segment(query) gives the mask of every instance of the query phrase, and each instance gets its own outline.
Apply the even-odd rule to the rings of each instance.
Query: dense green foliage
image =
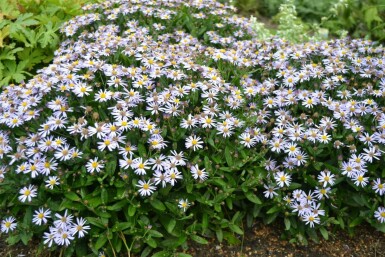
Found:
[[[74,16],[82,13],[80,5],[90,1],[81,0],[0,0],[0,87],[12,83],[19,83],[27,78],[31,78],[35,74],[37,69],[44,67],[47,63],[51,62],[53,57],[54,51],[58,48],[60,37],[58,30],[63,22]]]
[[[253,15],[259,17],[263,16],[270,20],[272,17],[272,25],[276,24],[279,25],[282,14],[281,8],[283,4],[292,3],[295,7],[299,23],[304,26],[304,30],[297,31],[299,36],[303,33],[311,35],[318,32],[320,28],[323,29],[321,33],[327,33],[332,37],[339,37],[348,35],[355,38],[364,38],[382,42],[385,42],[385,35],[384,31],[385,25],[385,2],[382,0],[346,0],[334,1],[328,0],[324,1],[298,0],[289,1],[285,0],[237,0],[232,2],[243,15]],[[300,41],[304,38],[294,38],[294,41]],[[272,30],[272,34],[275,34],[275,30]],[[285,16],[283,20],[288,20]]]

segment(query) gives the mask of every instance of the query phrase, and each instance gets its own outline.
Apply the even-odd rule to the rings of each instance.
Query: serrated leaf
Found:
[[[46,48],[48,46],[52,48],[56,46],[58,44],[59,40],[59,38],[56,32],[58,31],[59,27],[56,23],[55,25],[55,27],[51,21],[40,28],[38,35],[38,41],[40,44],[42,48]]]

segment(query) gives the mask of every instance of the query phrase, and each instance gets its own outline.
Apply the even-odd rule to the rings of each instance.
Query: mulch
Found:
[[[185,252],[195,257],[252,257],[256,256],[267,257],[373,257],[378,257],[385,256],[385,234],[365,225],[356,228],[355,233],[352,237],[346,232],[340,230],[334,233],[329,233],[329,240],[320,239],[320,243],[316,243],[310,240],[308,246],[293,244],[281,239],[284,229],[281,223],[266,225],[260,222],[256,222],[253,227],[246,230],[244,235],[238,237],[243,243],[239,245],[229,245],[224,242],[220,243],[213,239],[207,245],[203,245],[193,242],[189,242],[189,247]],[[18,244],[14,246],[8,246],[4,241],[4,236],[0,236],[0,257],[57,257],[59,252],[38,252],[37,246],[37,242],[32,242],[28,247],[22,244]]]

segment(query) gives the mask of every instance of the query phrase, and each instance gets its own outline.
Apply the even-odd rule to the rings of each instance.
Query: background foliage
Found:
[[[337,37],[348,35],[355,38],[364,38],[382,42],[385,40],[384,26],[385,16],[385,0],[345,0],[335,1],[327,0],[323,1],[301,0],[288,1],[282,0],[234,0],[234,4],[242,15],[253,15],[264,21],[268,20],[270,27],[275,28],[279,25],[280,9],[281,5],[291,1],[295,6],[298,17],[306,28],[308,33],[313,33],[319,28],[327,29],[327,31],[331,37]]]
[[[85,3],[91,1],[83,0],[0,0],[0,87],[12,83],[19,83],[35,74],[37,69],[42,68],[53,59],[54,52],[58,47],[61,37],[58,31],[62,23],[72,17],[82,13],[81,6]]]

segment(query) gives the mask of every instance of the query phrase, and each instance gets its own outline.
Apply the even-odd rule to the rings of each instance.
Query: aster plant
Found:
[[[288,238],[293,242],[306,243],[309,238],[317,241],[320,234],[327,239],[332,228],[352,229],[363,221],[385,232],[383,151],[385,140],[385,116],[383,110],[385,91],[384,64],[384,48],[369,41],[349,39],[292,44],[278,38],[259,41],[249,20],[235,16],[232,7],[213,1],[126,1],[114,0],[83,7],[89,13],[77,17],[63,25],[62,32],[67,37],[56,52],[54,61],[28,82],[2,88],[0,96],[0,200],[1,233],[7,234],[10,245],[21,241],[28,244],[33,236],[41,237],[41,247],[60,250],[66,256],[118,256],[120,252],[139,253],[143,256],[189,256],[175,249],[188,249],[188,238],[204,245],[210,237],[236,245],[245,226],[252,226],[255,218],[270,223],[276,220],[284,222]]]

